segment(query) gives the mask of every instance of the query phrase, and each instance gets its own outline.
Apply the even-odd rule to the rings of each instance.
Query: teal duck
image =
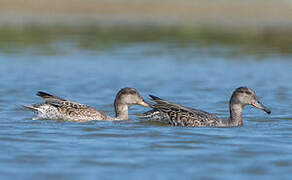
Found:
[[[230,99],[229,104],[230,116],[228,120],[224,121],[219,118],[215,115],[201,110],[185,107],[180,105],[168,102],[158,97],[151,95],[149,95],[156,104],[152,105],[152,110],[144,113],[143,117],[152,121],[157,121],[169,124],[173,126],[180,126],[211,127],[220,127],[241,126],[243,125],[242,118],[242,111],[245,105],[251,105],[255,107],[264,111],[269,114],[272,112],[260,102],[257,97],[255,93],[252,89],[245,87],[238,87],[233,93]]]
[[[30,109],[36,114],[38,119],[47,119],[58,120],[73,121],[77,121],[81,122],[93,120],[128,120],[128,110],[130,106],[135,104],[147,107],[150,107],[150,105],[144,101],[136,89],[132,88],[122,88],[117,94],[114,102],[115,112],[115,117],[110,117],[99,111],[92,108],[92,107],[82,104],[74,102],[40,91],[36,94],[44,99],[45,103],[36,104],[28,106],[23,106]]]

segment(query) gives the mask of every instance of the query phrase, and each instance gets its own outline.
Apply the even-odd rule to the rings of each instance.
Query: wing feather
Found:
[[[158,111],[161,113],[165,113],[165,117],[170,117],[165,120],[167,120],[169,124],[176,126],[213,126],[214,124],[219,122],[219,120],[215,115],[199,110],[172,103],[169,102],[158,97],[153,95],[149,95],[156,104],[152,105],[154,111]]]

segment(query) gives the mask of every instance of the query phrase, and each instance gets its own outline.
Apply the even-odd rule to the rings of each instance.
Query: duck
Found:
[[[114,101],[115,117],[111,117],[87,105],[82,104],[75,102],[70,101],[47,93],[42,91],[38,91],[36,95],[41,97],[46,102],[37,104],[25,106],[24,107],[29,109],[33,111],[36,115],[36,119],[60,120],[69,121],[73,121],[84,122],[94,120],[102,120],[106,121],[121,120],[128,120],[129,116],[128,111],[131,105],[140,105],[146,107],[152,107],[146,102],[145,102],[137,90],[129,87],[125,87],[120,90],[117,94]]]
[[[153,95],[149,95],[151,99],[156,103],[152,105],[151,104],[152,110],[143,113],[142,117],[147,119],[151,121],[157,122],[166,123],[172,126],[181,126],[204,127],[220,127],[243,126],[242,113],[244,106],[251,105],[266,112],[267,114],[271,114],[271,110],[262,104],[258,99],[254,91],[247,87],[239,87],[233,92],[229,102],[229,109],[230,115],[229,119],[224,121],[215,115],[204,111],[192,108],[187,107],[169,102],[158,97]]]

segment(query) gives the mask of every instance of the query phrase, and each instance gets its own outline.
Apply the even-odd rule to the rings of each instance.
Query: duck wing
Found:
[[[40,91],[37,91],[39,92],[35,95],[42,97],[46,103],[47,104],[54,105],[52,106],[59,107],[63,107],[65,106],[78,109],[90,108],[89,106],[82,104],[66,100],[66,99],[61,98],[57,96],[52,95],[48,93]]]
[[[170,124],[176,126],[215,126],[220,123],[220,120],[214,115],[201,110],[185,107],[177,104],[171,103],[156,96],[150,95],[149,95],[156,104],[152,105],[153,111],[160,112],[165,120]]]

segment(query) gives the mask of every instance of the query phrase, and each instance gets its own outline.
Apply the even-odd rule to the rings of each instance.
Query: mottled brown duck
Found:
[[[241,126],[243,125],[242,116],[242,111],[245,106],[250,105],[262,110],[269,114],[272,112],[260,102],[257,97],[255,93],[252,89],[245,87],[238,87],[233,93],[230,99],[229,104],[230,116],[228,120],[224,121],[219,118],[215,115],[201,110],[185,107],[180,105],[168,102],[158,97],[151,95],[149,95],[156,104],[152,105],[153,109],[143,114],[143,117],[152,121],[156,121],[165,123],[169,124],[173,126],[183,126],[206,127],[220,127]]]
[[[30,109],[36,114],[38,120],[39,119],[64,120],[65,121],[77,121],[81,122],[95,120],[128,120],[128,110],[130,106],[135,104],[147,107],[150,107],[150,105],[146,103],[136,89],[132,88],[122,88],[117,94],[114,102],[115,112],[115,117],[110,117],[99,111],[89,106],[75,102],[70,101],[47,93],[40,91],[36,94],[44,99],[45,103],[36,104],[29,106],[23,106]]]

